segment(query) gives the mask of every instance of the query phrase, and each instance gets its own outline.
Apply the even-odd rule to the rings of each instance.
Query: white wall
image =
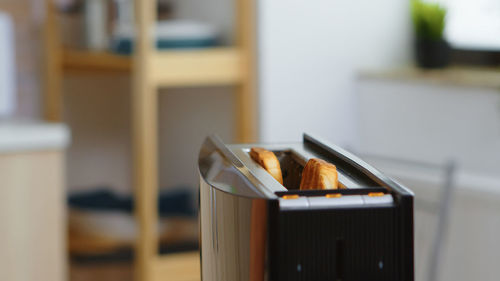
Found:
[[[42,61],[41,48],[42,26],[38,17],[37,3],[43,4],[43,1],[33,0],[0,0],[0,10],[9,14],[13,20],[14,37],[15,59],[16,68],[15,79],[15,98],[16,102],[13,114],[15,117],[26,118],[39,118],[41,115],[41,107],[42,97],[41,92],[42,84],[41,69],[40,65]],[[3,65],[4,62],[0,61]]]
[[[16,83],[15,62],[15,54],[14,39],[13,22],[12,18],[6,13],[0,10],[0,62],[2,62],[0,65],[0,117],[9,116],[13,113],[15,106]]]
[[[357,137],[354,126],[355,110],[352,98],[356,71],[361,68],[375,68],[407,63],[411,55],[410,22],[408,8],[408,1],[394,0],[367,1],[313,0],[307,1],[295,0],[261,0],[259,4],[259,64],[261,121],[261,137],[264,142],[300,140],[302,132],[317,132],[340,145],[349,146],[354,145]]]
[[[460,169],[475,176],[500,178],[500,165],[498,165],[500,157],[500,97],[499,92],[496,88],[478,87],[461,87],[451,84],[435,84],[423,81],[405,81],[389,79],[360,78],[358,82],[359,106],[362,113],[359,118],[359,124],[361,140],[359,150],[366,153],[402,159],[435,163],[443,163],[450,159],[455,160]]]

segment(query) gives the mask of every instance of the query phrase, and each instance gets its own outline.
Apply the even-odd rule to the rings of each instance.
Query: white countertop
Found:
[[[0,120],[0,153],[9,153],[25,151],[48,150],[58,150],[66,148],[70,141],[70,131],[66,125],[58,123],[47,123],[39,121],[13,120]]]

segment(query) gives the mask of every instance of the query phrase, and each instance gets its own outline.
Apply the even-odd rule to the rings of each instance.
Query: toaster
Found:
[[[350,153],[318,138],[304,133],[302,142],[287,144],[238,144],[226,145],[216,136],[210,136],[203,143],[199,155],[200,191],[199,197],[201,277],[203,281],[237,281],[241,280],[258,281],[330,280],[341,281],[414,281],[414,269],[413,192],[388,177]],[[299,190],[303,167],[310,158],[319,158],[336,165],[339,189],[321,190]],[[261,147],[274,152],[280,162],[283,178],[282,185],[249,157],[251,147]]]

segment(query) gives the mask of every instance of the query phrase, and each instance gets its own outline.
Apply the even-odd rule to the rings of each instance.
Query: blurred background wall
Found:
[[[259,70],[260,80],[261,136],[263,141],[282,141],[299,140],[303,131],[320,132],[328,138],[343,146],[355,146],[358,135],[355,122],[357,110],[354,104],[355,80],[358,69],[387,68],[408,63],[411,59],[412,49],[411,24],[408,1],[389,0],[375,1],[336,1],[314,0],[305,2],[301,1],[260,1],[259,42],[260,66]]]
[[[300,139],[302,132],[319,132],[326,137],[346,147],[356,147],[358,137],[355,105],[356,76],[359,69],[387,68],[408,63],[411,59],[411,25],[409,13],[409,5],[406,1],[386,0],[375,3],[366,3],[359,1],[329,1],[315,0],[306,2],[300,1],[259,1],[258,6],[258,28],[260,132],[261,140],[266,142],[295,141]],[[73,77],[66,82],[68,108],[88,113],[87,103],[96,114],[92,117],[76,112],[67,112],[68,119],[78,137],[70,150],[69,177],[71,190],[77,190],[91,186],[108,185],[121,192],[130,191],[130,177],[126,174],[130,169],[130,145],[124,138],[130,131],[128,116],[129,104],[124,98],[128,96],[125,80],[98,78],[95,89],[79,86],[90,84],[78,77]],[[161,187],[184,186],[196,187],[196,151],[205,136],[213,131],[230,143],[234,131],[231,117],[234,110],[232,88],[219,88],[208,89],[168,89],[161,96],[160,130],[161,138]],[[224,42],[231,42],[235,36],[229,32],[233,17],[228,17],[234,6],[230,0],[219,0],[218,5],[197,0],[178,1],[179,16],[204,20],[215,24],[223,30]],[[97,157],[104,163],[110,163],[111,170],[104,171],[92,165]],[[119,109],[110,113],[109,106]],[[82,97],[79,91],[90,93]],[[200,9],[190,9],[196,4]]]
[[[73,129],[75,141],[68,152],[68,175],[70,191],[79,191],[94,187],[108,187],[123,194],[131,193],[131,162],[130,77],[126,74],[110,74],[106,75],[70,76],[65,82],[66,118]],[[233,141],[234,131],[234,89],[230,87],[209,87],[207,88],[187,88],[162,90],[159,96],[160,170],[160,186],[164,188],[184,186],[194,190],[198,187],[197,176],[197,149],[208,134],[217,133],[227,142]],[[234,2],[230,0],[203,1],[199,0],[176,1],[176,17],[194,19],[214,24],[221,32],[221,40],[223,44],[229,44],[235,40],[232,31]],[[105,170],[95,165],[96,160],[110,168]]]
[[[112,74],[106,75],[68,75],[64,82],[65,104],[65,117],[72,130],[74,141],[68,152],[68,184],[70,192],[105,186],[122,193],[131,193],[131,188],[130,97],[130,77],[126,74]],[[233,90],[229,87],[211,87],[213,88],[170,89],[160,96],[161,152],[160,161],[162,167],[175,167],[167,172],[160,173],[162,187],[189,186],[193,189],[197,187],[196,163],[197,151],[192,149],[199,146],[206,135],[213,132],[217,133],[227,141],[231,142],[234,130],[233,115]],[[41,76],[42,56],[42,22],[44,15],[43,1],[31,0],[2,0],[0,8],[10,13],[14,21],[15,27],[18,97],[18,108],[14,113],[21,118],[41,118],[42,86]],[[232,28],[234,3],[229,0],[206,1],[191,0],[178,2],[178,17],[202,20],[215,24],[222,32],[222,42],[229,45],[234,39]],[[70,45],[78,45],[77,34],[83,34],[82,26],[68,20],[63,29],[65,41],[69,41]],[[110,169],[105,169],[94,163],[101,163]],[[217,114],[213,114],[214,107],[218,109]]]
[[[0,9],[8,13],[13,20],[14,25],[15,45],[15,57],[17,72],[16,79],[17,103],[17,107],[13,114],[26,118],[36,118],[40,116],[41,112],[40,101],[41,103],[41,94],[40,90],[41,80],[40,73],[41,62],[40,43],[42,39],[41,34],[41,25],[43,13],[40,5],[42,1],[26,0],[2,0],[0,3]]]
[[[453,160],[457,168],[452,179],[455,186],[447,236],[440,271],[441,280],[497,280],[496,269],[500,263],[498,236],[500,232],[500,179],[500,103],[498,70],[477,70],[470,66],[420,73],[413,65],[413,35],[408,1],[391,0],[369,1],[352,0],[270,1],[260,0],[258,4],[258,19],[259,135],[262,142],[298,141],[304,131],[321,134],[328,139],[359,154],[414,190],[418,198],[416,212],[417,280],[425,280],[436,223],[435,219],[440,202],[422,203],[438,198],[445,179],[442,169],[448,160]],[[71,128],[73,140],[67,154],[67,188],[70,193],[105,187],[123,194],[131,194],[131,177],[130,76],[125,73],[88,73],[66,76],[64,83],[65,120]],[[227,142],[234,141],[234,88],[230,87],[165,89],[160,96],[160,184],[162,188],[186,186],[195,192],[198,184],[196,159],[199,146],[208,133],[217,133]],[[44,16],[42,0],[1,0],[0,8],[10,13],[15,23],[18,99],[17,117],[41,118],[41,23]],[[223,44],[231,44],[236,36],[230,31],[234,21],[231,11],[234,7],[231,0],[177,0],[176,17],[198,19],[212,23],[220,29]],[[68,20],[63,29],[67,43],[78,46],[83,27]]]
[[[387,0],[371,3],[356,1],[329,1],[315,0],[306,3],[302,1],[259,1],[258,39],[260,95],[260,136],[263,141],[297,141],[303,131],[320,132],[328,138],[344,146],[355,147],[358,133],[356,127],[356,108],[353,104],[357,69],[389,67],[407,63],[411,56],[411,40],[409,6],[406,1]],[[108,186],[123,193],[130,192],[130,114],[128,74],[111,74],[99,77],[90,74],[87,76],[70,76],[64,81],[66,117],[76,138],[68,153],[68,178],[70,191],[85,189],[91,186]],[[161,187],[185,185],[196,187],[196,152],[191,149],[198,146],[209,132],[216,132],[229,142],[234,131],[231,119],[233,111],[232,88],[218,88],[208,89],[168,89],[160,98],[161,167],[176,167],[161,174]],[[23,116],[40,116],[41,93],[37,74],[40,67],[39,51],[32,42],[40,42],[39,11],[35,0],[6,1],[12,6],[18,20],[28,18],[16,26],[20,80],[19,114]],[[231,32],[233,1],[217,0],[217,4],[196,0],[178,2],[178,16],[203,20],[217,25],[222,31],[223,42],[230,43],[235,39]],[[81,32],[81,26],[69,25],[65,27],[65,34]],[[107,171],[99,168],[94,163],[109,163]],[[215,107],[218,114],[212,114]],[[171,173],[176,175],[172,181]]]

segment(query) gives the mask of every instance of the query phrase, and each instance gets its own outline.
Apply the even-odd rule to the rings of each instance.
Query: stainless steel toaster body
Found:
[[[199,157],[200,187],[200,229],[202,280],[211,281],[267,280],[272,281],[312,280],[383,281],[414,281],[413,216],[413,193],[346,151],[305,134],[302,143],[275,145],[256,144],[225,145],[215,136],[207,138],[201,149]],[[330,190],[298,190],[303,168],[309,158],[321,158],[337,166],[340,189]],[[274,152],[280,161],[283,177],[283,186],[250,158],[248,153],[251,147],[262,147]]]

